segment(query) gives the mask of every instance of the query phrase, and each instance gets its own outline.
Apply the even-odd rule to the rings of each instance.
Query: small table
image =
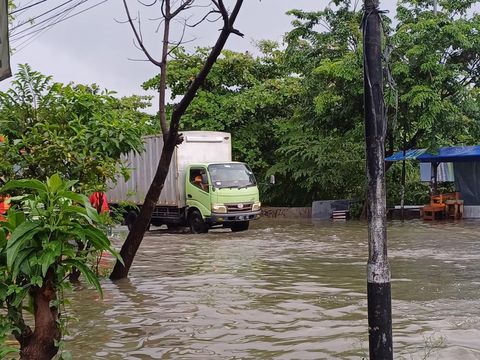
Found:
[[[447,217],[455,219],[462,219],[463,217],[464,208],[464,204],[463,200],[459,200],[457,199],[455,200],[446,200],[445,203],[446,206],[445,211]]]

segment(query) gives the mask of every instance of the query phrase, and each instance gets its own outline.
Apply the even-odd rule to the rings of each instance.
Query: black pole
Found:
[[[436,195],[438,194],[438,168],[439,164],[438,162],[434,162],[433,164],[432,162],[433,174],[433,194]]]
[[[385,165],[384,161],[385,153],[384,146],[386,134],[386,123],[383,98],[381,22],[379,11],[379,0],[364,0],[363,34],[364,50],[364,80],[365,122],[366,156],[368,191],[368,226],[369,256],[367,268],[367,282],[369,339],[370,360],[386,360],[393,359],[392,332],[390,270],[387,255],[386,206]]]
[[[0,0],[0,82],[12,76],[10,64],[10,50],[9,46],[8,15],[8,0]]]
[[[403,159],[402,164],[401,185],[401,220],[404,221],[405,219],[405,193],[406,173],[406,136],[404,132],[403,145]]]

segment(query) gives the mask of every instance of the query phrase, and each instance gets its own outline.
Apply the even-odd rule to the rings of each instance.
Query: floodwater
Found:
[[[169,234],[162,231],[151,231],[144,240],[133,266],[129,280],[114,283],[103,281],[104,299],[100,300],[93,290],[85,289],[75,292],[70,312],[78,320],[70,323],[71,333],[67,338],[66,348],[72,352],[74,359],[203,359],[207,360],[246,359],[363,359],[368,353],[366,286],[367,237],[366,224],[361,222],[322,222],[318,223],[260,220],[247,232],[235,233],[220,231],[203,235]],[[393,325],[395,359],[480,359],[480,244],[478,222],[457,222],[429,223],[411,221],[389,223],[389,253],[392,270]],[[119,229],[116,234],[119,239],[124,235]]]

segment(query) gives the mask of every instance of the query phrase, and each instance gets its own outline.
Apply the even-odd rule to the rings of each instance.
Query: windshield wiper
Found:
[[[238,187],[239,189],[246,188],[254,186],[256,186],[256,184],[248,184],[244,186],[240,186]]]

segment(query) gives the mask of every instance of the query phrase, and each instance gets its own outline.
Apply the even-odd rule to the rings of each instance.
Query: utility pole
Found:
[[[437,0],[433,0],[434,11],[434,15],[436,16],[438,11]]]
[[[364,11],[362,27],[363,31],[364,55],[364,91],[366,156],[368,191],[368,232],[369,254],[367,269],[368,320],[369,328],[369,351],[371,360],[386,360],[393,359],[392,332],[391,299],[390,270],[387,253],[386,211],[385,156],[384,146],[386,134],[386,123],[383,98],[383,81],[381,19],[379,9],[379,0],[364,0]]]
[[[1,81],[11,76],[10,59],[9,37],[8,30],[8,0],[0,0],[0,81]]]

